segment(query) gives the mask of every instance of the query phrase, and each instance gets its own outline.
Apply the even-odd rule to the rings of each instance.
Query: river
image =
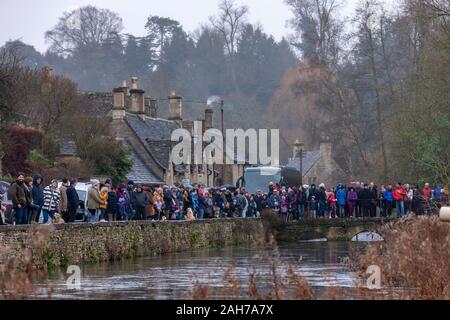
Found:
[[[228,266],[233,265],[227,274],[233,276],[246,286],[241,292],[240,298],[245,298],[245,290],[248,286],[249,274],[255,271],[259,273],[262,280],[269,278],[270,263],[268,257],[278,257],[281,261],[289,263],[298,274],[306,278],[311,286],[319,293],[328,287],[351,288],[355,286],[355,277],[343,262],[352,249],[361,248],[364,244],[352,242],[338,242],[315,241],[284,244],[280,244],[277,251],[245,247],[239,247],[204,249],[189,252],[175,253],[160,256],[148,257],[92,265],[88,264],[81,266],[81,290],[67,288],[66,281],[67,275],[60,273],[50,274],[47,284],[39,283],[38,296],[42,298],[47,296],[47,287],[51,288],[53,299],[185,299],[197,280],[213,289],[210,298],[227,298],[218,290],[213,290],[223,287],[225,270]],[[286,274],[287,267],[285,263],[277,272],[281,275]]]

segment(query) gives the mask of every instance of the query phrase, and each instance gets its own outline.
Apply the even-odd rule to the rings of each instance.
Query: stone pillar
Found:
[[[117,88],[113,89],[113,101],[112,116],[113,120],[121,120],[125,117],[126,113],[126,96],[127,88],[123,87],[119,87],[121,88]]]
[[[169,100],[169,118],[167,119],[174,121],[181,127],[182,125],[182,99],[181,97],[176,95],[175,91],[174,90],[168,98]]]
[[[321,139],[320,148],[320,156],[325,162],[329,162],[331,160],[332,156],[331,157],[332,147],[331,142],[329,138],[330,137],[324,137]]]
[[[137,78],[138,77],[133,77],[132,80],[132,84],[130,92],[131,100],[131,105],[129,111],[132,113],[138,114],[139,116],[144,117],[145,115],[145,101],[144,97],[145,91],[140,89],[138,89]]]

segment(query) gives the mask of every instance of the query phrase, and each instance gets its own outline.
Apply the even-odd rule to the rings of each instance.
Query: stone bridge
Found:
[[[329,241],[349,241],[356,235],[362,232],[375,232],[381,235],[383,234],[379,231],[381,226],[387,223],[394,221],[396,219],[376,218],[360,218],[356,219],[328,219],[304,220],[297,222],[281,223],[274,227],[277,232],[277,241],[293,241],[306,240],[321,239],[325,238]]]

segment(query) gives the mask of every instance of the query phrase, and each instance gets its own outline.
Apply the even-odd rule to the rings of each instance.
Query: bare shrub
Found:
[[[386,241],[368,246],[365,252],[352,262],[362,276],[369,265],[377,265],[381,268],[382,285],[388,292],[387,298],[396,299],[450,299],[450,246],[450,224],[440,221],[438,216],[417,216],[409,215],[397,222],[386,225],[380,231]],[[399,287],[407,289],[398,291]]]

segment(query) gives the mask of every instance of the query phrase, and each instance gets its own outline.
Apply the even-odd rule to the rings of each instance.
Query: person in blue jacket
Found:
[[[390,217],[392,212],[394,201],[393,194],[392,185],[388,185],[386,189],[383,194],[386,206],[386,212],[388,217]]]
[[[340,185],[337,187],[336,196],[338,208],[337,213],[338,211],[339,217],[343,217],[346,216],[346,212],[345,207],[346,209],[347,195],[346,188],[341,185]]]

